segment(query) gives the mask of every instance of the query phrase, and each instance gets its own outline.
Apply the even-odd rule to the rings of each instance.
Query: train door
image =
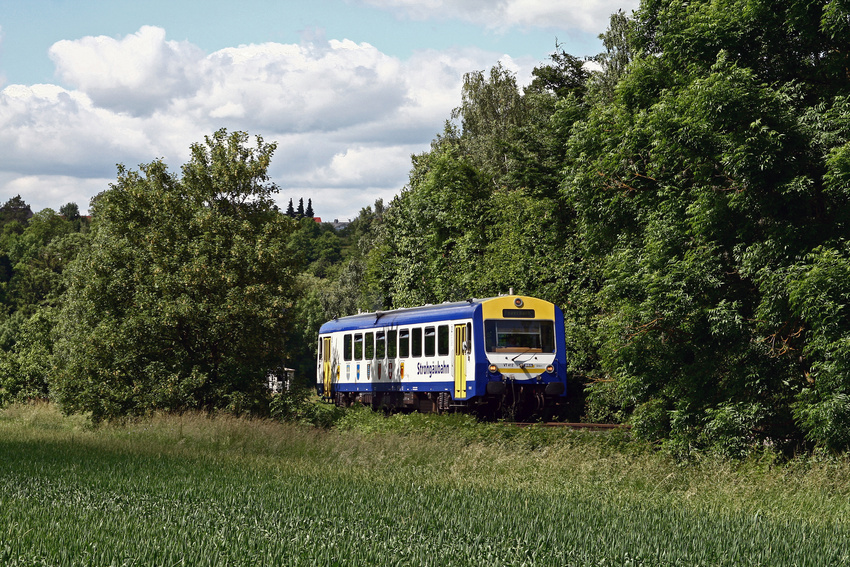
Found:
[[[466,398],[466,361],[464,347],[466,340],[466,324],[455,325],[454,342],[455,347],[454,352],[454,398],[459,399]]]
[[[322,341],[323,380],[324,384],[324,397],[330,399],[332,395],[331,388],[332,383],[331,362],[331,337],[324,337]]]

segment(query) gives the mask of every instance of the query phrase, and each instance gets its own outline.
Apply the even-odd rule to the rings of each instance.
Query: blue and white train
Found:
[[[567,377],[563,311],[551,302],[526,296],[509,295],[498,297],[355,315],[332,320],[321,326],[319,333],[317,369],[317,392],[342,407],[358,401],[376,408],[417,410],[424,412],[438,412],[462,408],[499,411],[535,411],[557,406],[566,399]]]

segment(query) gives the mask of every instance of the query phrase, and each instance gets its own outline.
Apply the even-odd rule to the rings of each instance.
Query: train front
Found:
[[[566,394],[566,383],[567,377],[563,312],[552,303],[531,297],[510,295],[483,300],[481,310],[484,340],[482,345],[488,364],[487,373],[487,394],[504,394],[507,403],[521,405],[529,409],[542,409],[559,403]]]

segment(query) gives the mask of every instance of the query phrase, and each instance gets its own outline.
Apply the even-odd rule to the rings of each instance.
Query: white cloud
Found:
[[[327,165],[311,171],[301,180],[304,185],[313,186],[325,186],[344,188],[378,186],[393,186],[404,179],[399,179],[399,172],[406,172],[410,167],[410,155],[420,148],[406,146],[372,147],[350,147],[332,156]],[[395,187],[400,188],[401,184]]]
[[[379,119],[403,103],[405,95],[401,64],[398,60],[385,55],[370,45],[343,41],[329,41],[326,49],[314,49],[312,45],[263,44],[224,49],[209,56],[204,63],[206,73],[193,96],[180,102],[213,115],[240,108],[244,120],[254,126],[288,132],[325,131],[337,130],[355,124]]]
[[[0,91],[0,147],[5,148],[0,154],[0,170],[27,174],[42,173],[58,173],[82,176],[100,176],[113,172],[116,160],[104,165],[101,158],[108,156],[119,161],[146,151],[156,151],[156,145],[137,128],[137,120],[94,106],[86,94],[76,91],[69,91],[54,85],[11,85]]]
[[[610,15],[621,9],[628,13],[638,7],[639,0],[424,0],[357,0],[365,4],[394,11],[412,19],[423,20],[438,19],[443,20],[458,19],[496,30],[506,30],[512,28],[534,28],[576,30],[598,34],[604,32],[608,25]]]
[[[0,197],[19,194],[36,209],[59,206],[73,200],[84,210],[90,197],[105,189],[119,162],[131,167],[162,157],[175,172],[189,158],[189,146],[221,127],[260,135],[279,144],[269,173],[281,189],[282,205],[291,197],[312,198],[317,215],[329,218],[350,218],[378,198],[389,199],[404,186],[410,166],[410,154],[425,150],[459,101],[463,73],[491,67],[499,57],[476,49],[418,52],[407,60],[390,57],[369,44],[342,40],[317,40],[299,45],[270,43],[234,47],[207,54],[190,44],[168,41],[163,29],[146,26],[124,38],[89,37],[56,43],[50,51],[58,73],[73,90],[53,85],[11,85],[0,91]],[[517,62],[503,56],[506,65],[525,77],[536,62]]]
[[[87,93],[96,104],[105,108],[134,113],[143,113],[151,110],[172,96],[191,93],[197,81],[198,65],[205,57],[201,50],[187,42],[165,41],[165,29],[144,25],[139,31],[120,40],[104,36],[59,41],[50,48],[49,55],[56,65],[57,73],[61,80]]]
[[[61,206],[70,202],[76,203],[79,207],[82,214],[87,214],[88,205],[91,197],[107,189],[110,183],[115,181],[114,177],[110,178],[85,178],[57,175],[32,175],[22,176],[0,173],[0,203],[4,203],[19,194],[35,213],[48,207],[57,212]]]

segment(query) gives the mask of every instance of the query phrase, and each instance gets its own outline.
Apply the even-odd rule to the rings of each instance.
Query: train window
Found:
[[[439,356],[448,356],[450,348],[449,331],[449,325],[443,325],[438,327],[437,342],[437,350]]]
[[[346,362],[352,360],[352,334],[346,334],[343,338],[343,357]]]
[[[381,359],[385,358],[386,352],[386,334],[382,331],[377,331],[376,334],[376,358]]]
[[[409,329],[401,329],[399,332],[399,356],[402,358],[407,358],[410,354],[410,350]]]
[[[354,360],[363,360],[363,335],[360,333],[354,335]]]
[[[375,352],[374,341],[374,333],[370,332],[365,334],[365,341],[364,345],[365,357],[366,360],[373,360]]]
[[[413,328],[412,331],[412,357],[422,357],[422,328]]]
[[[424,353],[426,357],[433,357],[435,354],[435,347],[436,335],[434,327],[426,327],[424,330]]]
[[[387,332],[387,354],[388,358],[396,358],[397,354],[397,338],[398,332],[394,330]]]
[[[531,352],[555,353],[554,326],[554,321],[533,320],[529,321],[511,320],[488,320],[484,322],[485,328],[485,347],[488,352],[522,353]]]

